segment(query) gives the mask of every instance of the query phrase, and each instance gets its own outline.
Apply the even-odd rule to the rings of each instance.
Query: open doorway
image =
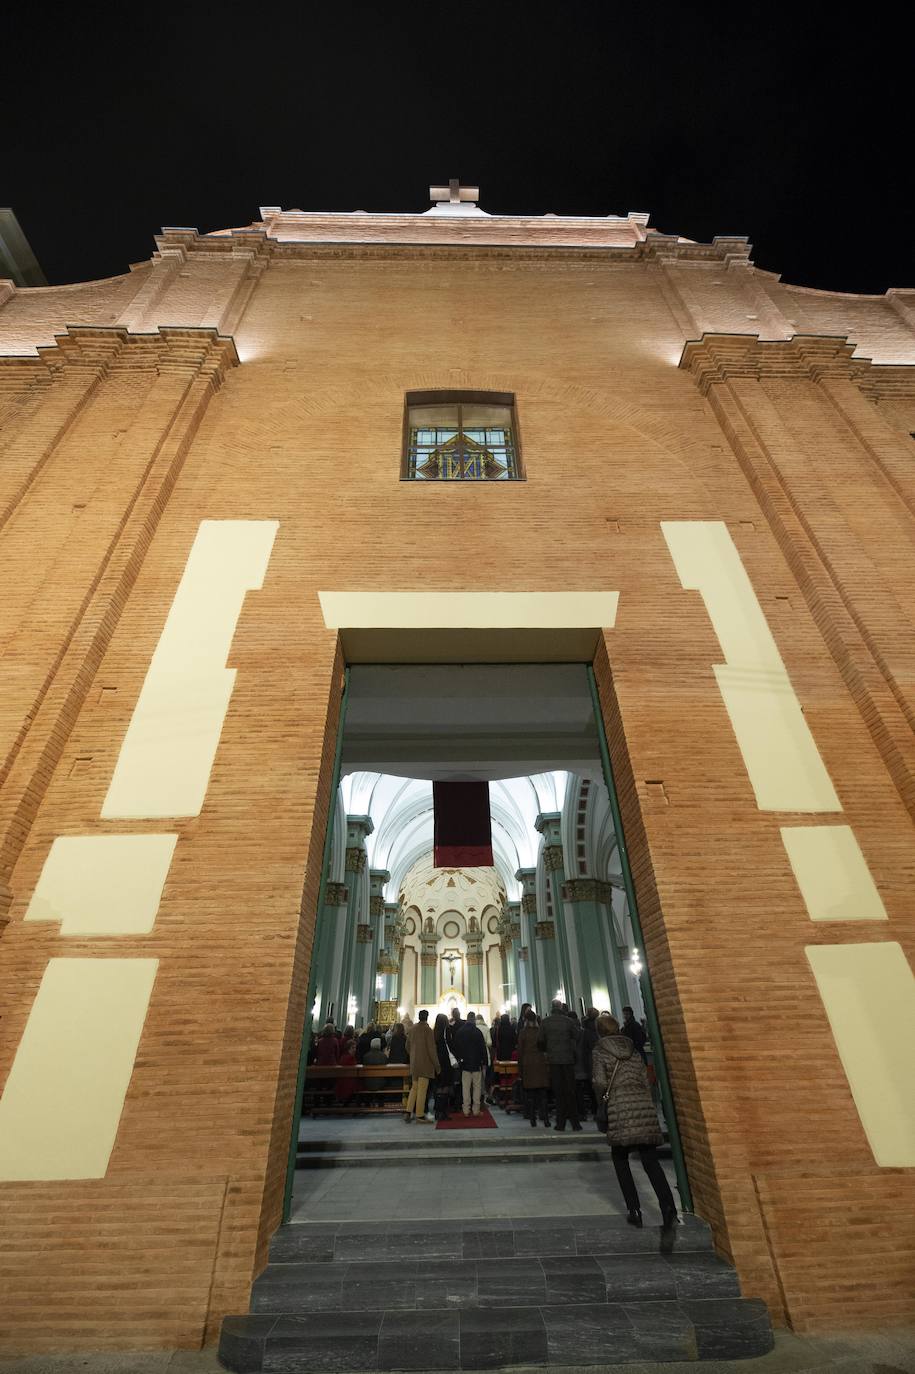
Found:
[[[492,1038],[495,1025],[514,1022],[525,1003],[544,1015],[557,999],[582,1021],[593,1007],[622,1019],[627,1006],[645,1037],[644,1052],[681,1205],[690,1208],[689,1193],[612,778],[590,669],[584,664],[360,665],[350,668],[337,754],[339,765],[314,947],[299,1099],[306,1114],[291,1143],[286,1218],[294,1217],[295,1164],[309,1163],[308,1140],[354,1142],[381,1138],[365,1122],[399,1119],[401,1082],[390,1066],[360,1077],[358,1093],[316,1062],[314,1038],[327,1021],[366,1032],[359,1063],[377,1037],[385,1055],[393,1026],[420,1013],[476,1015]],[[489,784],[493,864],[481,867],[436,867],[433,861],[433,782],[474,781]],[[513,1130],[510,1072],[490,1082],[496,1124]]]

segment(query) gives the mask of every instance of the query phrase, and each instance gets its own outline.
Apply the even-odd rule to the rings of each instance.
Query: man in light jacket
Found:
[[[441,1069],[436,1049],[433,1030],[428,1021],[428,1010],[424,1009],[419,1012],[418,1020],[409,1036],[410,1068],[412,1083],[404,1115],[405,1123],[418,1122],[431,1125],[425,1115],[426,1097],[430,1080],[436,1078]]]
[[[579,1027],[569,1016],[563,1013],[561,1000],[553,1000],[550,1013],[541,1024],[538,1047],[544,1051],[550,1066],[550,1074],[556,1112],[556,1130],[564,1131],[567,1118],[571,1122],[573,1130],[581,1130],[575,1091],[575,1070],[577,1043],[581,1034]]]

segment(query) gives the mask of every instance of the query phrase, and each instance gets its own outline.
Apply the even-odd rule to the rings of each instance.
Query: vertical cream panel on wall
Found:
[[[915,1167],[915,1073],[912,1066],[912,1050],[915,1045],[915,979],[901,946],[895,942],[810,946],[806,950],[858,1112],[876,1162],[883,1167]]]
[[[278,521],[202,521],[133,713],[101,813],[103,818],[146,818],[195,815],[200,813],[235,678],[235,671],[225,666],[245,594],[261,588],[278,526]]]
[[[94,936],[147,933],[152,930],[178,836],[174,834],[109,834],[59,837],[54,840],[25,915],[25,921],[60,921],[62,936]]]
[[[106,1174],[147,1013],[158,962],[155,958],[80,958],[49,961],[0,1099],[0,1180],[100,1178]],[[198,814],[202,806],[236,674],[225,665],[246,592],[261,588],[279,522],[234,520],[201,522],[119,754],[101,816],[139,819]],[[178,835],[160,833],[57,836],[47,857],[26,914],[26,921],[60,921],[62,935],[98,936],[141,935],[152,931]]]
[[[833,812],[842,810],[742,561],[724,522],[672,521],[660,525],[683,588],[700,591],[726,660],[713,668],[760,810],[792,812]],[[915,1041],[915,980],[901,945],[886,943],[812,946],[806,951],[858,1112],[876,1162],[882,1166],[915,1165],[915,1079],[910,1052]],[[887,921],[887,914],[852,829],[845,825],[781,826],[781,837],[809,917],[815,921]]]
[[[660,524],[683,588],[700,592],[725,657],[725,663],[713,668],[760,810],[807,812],[841,811],[841,807],[759,603],[725,522],[675,521]]]
[[[810,918],[816,921],[849,920],[887,920],[887,914],[851,827],[834,825],[824,826],[781,827],[781,836]]]
[[[63,958],[49,960],[0,1101],[0,1179],[9,1181],[96,1178],[104,1176],[114,1144],[157,969],[157,959]]]

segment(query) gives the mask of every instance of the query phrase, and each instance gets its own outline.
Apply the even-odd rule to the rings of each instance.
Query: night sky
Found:
[[[649,210],[654,227],[706,242],[717,233],[749,235],[756,264],[793,283],[841,291],[882,292],[889,286],[915,286],[911,75],[905,40],[879,23],[881,6],[856,7],[854,29],[836,5],[797,4],[791,23],[777,23],[780,7],[593,3],[357,3],[145,6],[67,7],[53,28],[37,6],[19,6],[6,27],[0,105],[0,203],[13,206],[50,283],[117,275],[153,252],[152,236],[163,225],[193,226],[205,231],[250,223],[262,203],[314,210],[420,211],[428,208],[428,184],[454,176],[481,186],[481,207],[492,213],[600,215]]]

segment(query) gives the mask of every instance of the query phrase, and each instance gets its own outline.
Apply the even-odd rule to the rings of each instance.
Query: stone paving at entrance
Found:
[[[496,1111],[497,1132],[465,1133],[436,1132],[430,1127],[404,1124],[401,1118],[303,1120],[299,1142],[315,1155],[325,1153],[363,1156],[357,1165],[340,1164],[333,1168],[299,1168],[296,1173],[292,1221],[459,1220],[465,1218],[507,1218],[598,1215],[622,1217],[625,1213],[605,1139],[588,1122],[581,1133],[531,1127],[522,1118]],[[661,1223],[653,1194],[636,1159],[632,1168],[642,1199],[646,1226]],[[492,1160],[510,1142],[517,1155],[528,1150],[537,1157],[510,1163]],[[664,1168],[677,1197],[673,1165],[667,1159]],[[377,1156],[377,1164],[365,1164],[364,1155]]]
[[[776,1331],[774,1349],[764,1356],[747,1360],[716,1360],[702,1363],[702,1374],[915,1374],[915,1328],[892,1330],[879,1334],[835,1334],[803,1337],[784,1331]],[[0,1374],[224,1374],[224,1366],[220,1363],[214,1346],[201,1351],[149,1351],[34,1355],[15,1359],[0,1359]],[[670,1374],[683,1365],[642,1361],[628,1364],[606,1363],[600,1367],[600,1374]],[[549,1374],[595,1374],[594,1366],[549,1366]],[[510,1374],[543,1374],[544,1366],[515,1366]]]

